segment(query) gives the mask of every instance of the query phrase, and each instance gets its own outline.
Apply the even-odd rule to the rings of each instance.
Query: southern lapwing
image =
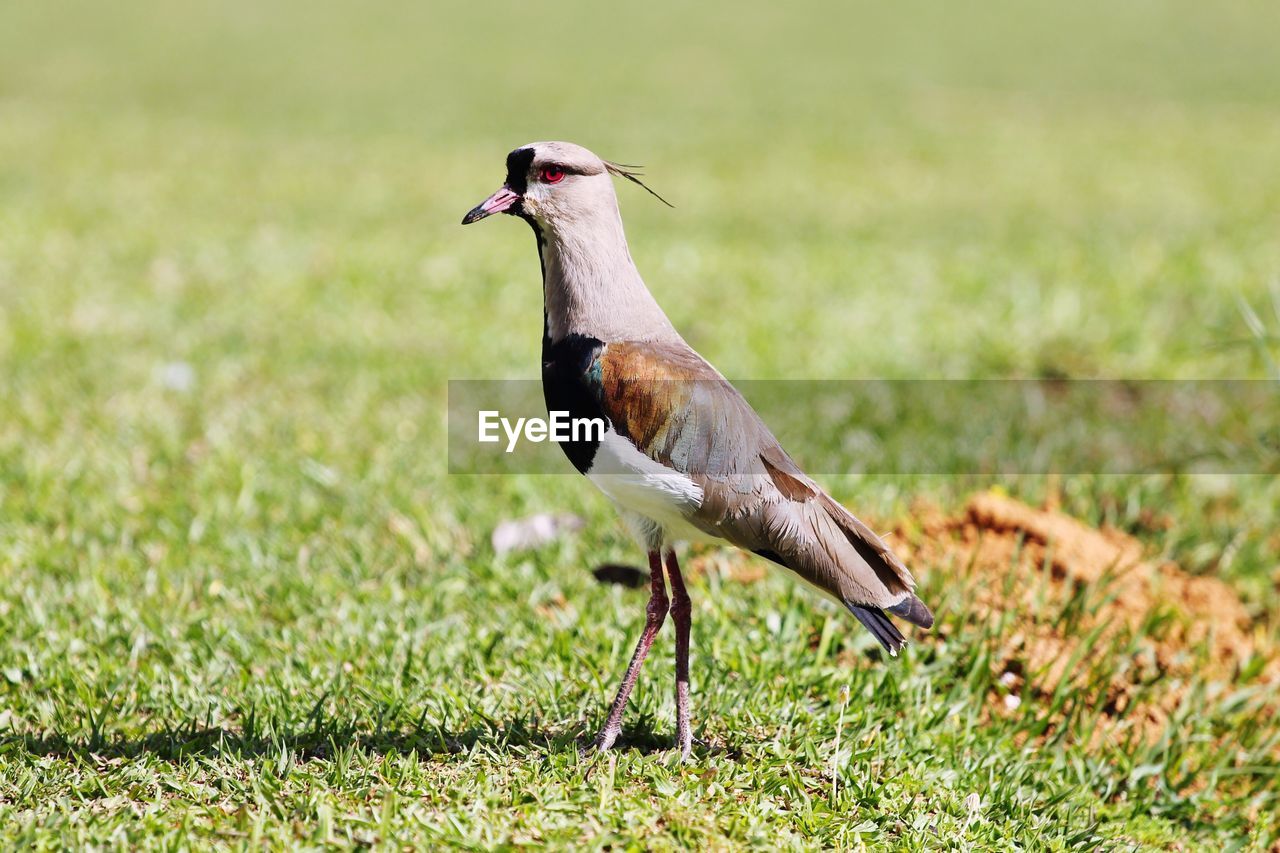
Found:
[[[635,170],[604,160],[577,144],[543,141],[523,146],[507,155],[505,185],[462,218],[466,225],[500,212],[523,218],[535,232],[543,275],[544,307],[542,378],[547,409],[606,421],[603,438],[561,445],[572,464],[610,498],[648,553],[651,587],[645,626],[607,718],[594,743],[599,750],[610,749],[620,732],[624,708],[643,662],[669,610],[675,624],[677,741],[683,757],[690,753],[689,674],[690,601],[673,548],[683,541],[726,541],[785,567],[844,604],[891,655],[907,642],[885,612],[923,628],[932,626],[933,614],[915,594],[913,576],[880,538],[799,469],[740,393],[682,339],[646,287],[630,255],[611,175],[640,183]],[[664,563],[672,587],[669,600],[664,579]]]

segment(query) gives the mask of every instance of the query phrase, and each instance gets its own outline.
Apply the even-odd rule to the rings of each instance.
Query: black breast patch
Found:
[[[567,411],[571,418],[601,418],[609,422],[600,405],[600,395],[602,390],[600,357],[605,347],[603,341],[574,333],[552,344],[544,331],[542,366],[544,398],[548,411]],[[599,446],[599,440],[565,441],[559,445],[580,474],[589,471]]]

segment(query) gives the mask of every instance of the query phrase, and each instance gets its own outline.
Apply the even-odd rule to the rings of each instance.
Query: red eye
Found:
[[[548,183],[559,183],[565,176],[565,172],[560,168],[556,166],[547,166],[542,168],[541,175],[542,180]]]

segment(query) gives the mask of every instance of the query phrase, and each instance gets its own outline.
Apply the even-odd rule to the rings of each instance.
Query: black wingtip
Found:
[[[857,604],[847,604],[848,608],[862,624],[876,639],[890,655],[894,656],[906,646],[906,640],[881,609]]]
[[[885,609],[890,613],[909,622],[914,625],[926,629],[931,628],[934,623],[933,615],[927,606],[915,594],[908,594],[905,600]]]

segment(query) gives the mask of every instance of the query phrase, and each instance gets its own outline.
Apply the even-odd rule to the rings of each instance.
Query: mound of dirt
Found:
[[[948,516],[935,507],[917,504],[910,517],[889,534],[888,541],[926,587],[925,597],[940,618],[933,631],[911,631],[912,642],[922,645],[943,642],[957,629],[987,634],[994,687],[990,695],[991,714],[1024,714],[1023,701],[1034,701],[1036,709],[1072,705],[1098,720],[1090,739],[1135,737],[1149,743],[1160,737],[1185,701],[1192,681],[1271,685],[1280,696],[1280,651],[1268,626],[1255,623],[1234,589],[1216,578],[1189,575],[1173,562],[1149,558],[1144,544],[1121,530],[1093,528],[1055,509],[1036,508],[992,491],[974,495],[960,513]],[[766,563],[734,549],[715,548],[693,553],[688,568],[745,583],[756,582],[766,574]],[[1051,714],[1049,731],[1065,719],[1061,710]],[[1280,715],[1280,700],[1265,711]],[[1054,705],[1065,693],[1072,701]]]
[[[899,527],[891,541],[907,562],[921,572],[945,572],[964,585],[966,621],[986,627],[1003,624],[992,660],[1007,696],[992,696],[996,712],[1012,712],[1028,694],[1048,698],[1064,687],[1079,689],[1097,685],[1099,672],[1109,673],[1108,695],[1098,698],[1105,719],[1125,718],[1139,735],[1157,736],[1184,698],[1186,676],[1231,682],[1258,655],[1269,659],[1259,678],[1280,684],[1280,659],[1233,590],[1217,578],[1190,576],[1172,562],[1147,560],[1142,543],[1119,530],[1093,528],[1056,510],[1038,509],[996,493],[981,493],[971,498],[962,514],[951,516],[923,508],[909,526]],[[1112,656],[1099,667],[1098,654]]]
[[[1280,653],[1267,626],[1255,623],[1234,589],[1216,578],[1189,575],[1173,562],[1149,558],[1143,543],[1120,530],[1093,528],[1055,509],[1038,509],[992,491],[974,495],[960,513],[948,516],[935,507],[920,505],[889,535],[889,543],[934,594],[926,594],[940,618],[932,632],[911,632],[918,644],[944,642],[961,617],[965,631],[981,631],[991,639],[992,714],[1022,713],[1024,699],[1046,708],[1065,693],[1099,716],[1091,738],[1134,737],[1150,742],[1159,737],[1187,698],[1192,681],[1238,682],[1273,685],[1280,693]],[[689,568],[748,583],[761,579],[767,571],[763,562],[733,549],[712,549],[694,553]]]

